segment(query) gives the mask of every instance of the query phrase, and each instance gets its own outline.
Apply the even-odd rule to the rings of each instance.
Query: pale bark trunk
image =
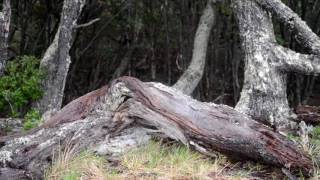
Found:
[[[0,76],[2,76],[3,75],[6,64],[6,62],[8,59],[8,39],[10,27],[11,11],[11,9],[10,0],[3,0],[3,8],[1,13],[0,11]]]
[[[295,124],[292,120],[296,118],[295,114],[290,109],[288,103],[286,90],[287,82],[286,73],[289,71],[307,73],[319,73],[320,69],[319,58],[318,54],[300,54],[291,50],[278,45],[275,38],[271,16],[268,11],[264,9],[266,2],[273,2],[278,0],[266,1],[249,1],[242,0],[238,1],[233,1],[233,8],[236,14],[238,21],[242,46],[245,56],[245,70],[244,83],[240,99],[236,107],[237,110],[251,116],[255,119],[280,129],[285,129],[290,128]],[[301,41],[304,40],[302,44],[309,48],[312,53],[317,53],[318,42],[319,38],[313,34],[311,30],[309,32],[306,23],[303,27],[294,23],[293,27],[297,26],[297,33],[302,32],[307,32],[312,34],[303,33],[299,35]],[[282,22],[291,21],[296,21],[293,19],[287,19]],[[297,21],[298,16],[292,12]],[[286,7],[281,2],[281,8]],[[281,13],[275,15],[282,17]],[[303,22],[299,18],[299,23]],[[263,6],[258,5],[263,3]]]
[[[73,32],[77,25],[77,20],[80,14],[85,3],[85,0],[65,0],[63,6],[59,27],[59,28],[52,43],[49,47],[45,53],[43,58],[41,61],[40,68],[46,72],[46,78],[43,82],[43,88],[44,94],[41,100],[37,104],[37,106],[42,113],[49,112],[53,112],[59,110],[61,107],[63,98],[66,79],[71,61],[69,53],[70,48],[71,48]]]
[[[5,172],[12,172],[29,173],[35,179],[42,177],[45,168],[51,165],[53,152],[57,151],[61,148],[74,148],[76,153],[85,150],[92,151],[104,155],[115,155],[128,149],[148,142],[152,135],[173,139],[209,156],[215,156],[215,150],[240,159],[252,159],[264,163],[287,168],[293,171],[298,170],[308,174],[312,167],[312,162],[309,156],[299,149],[296,145],[280,134],[275,132],[270,128],[227,106],[208,103],[199,102],[175,89],[163,85],[159,83],[144,83],[134,78],[123,77],[113,81],[110,85],[88,94],[70,103],[39,128],[24,135],[0,138],[0,178],[6,176]]]
[[[205,9],[201,17],[195,37],[194,42],[194,47],[191,62],[188,68],[179,79],[175,84],[174,87],[175,88],[180,90],[186,94],[191,94],[197,86],[199,83],[203,75],[205,64],[208,44],[211,31],[212,28],[215,20],[215,16],[214,11],[212,5],[213,1],[209,0]]]
[[[123,74],[127,69],[130,63],[130,61],[134,52],[134,50],[135,50],[137,46],[135,42],[134,41],[133,45],[130,46],[127,51],[123,58],[122,58],[120,63],[119,65],[113,74],[112,79],[115,79],[123,75]]]

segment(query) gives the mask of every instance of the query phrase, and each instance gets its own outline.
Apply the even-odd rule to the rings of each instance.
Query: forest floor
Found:
[[[225,180],[234,179],[238,180],[249,179],[265,179],[270,180],[288,179],[282,172],[280,168],[260,164],[257,162],[233,160],[221,154],[217,153],[215,158],[210,158],[173,141],[153,139],[149,144],[130,151],[118,157],[109,158],[109,157],[98,156],[90,152],[74,153],[74,149],[70,147],[54,155],[54,161],[52,167],[45,172],[45,180],[77,180],[81,179],[100,180],[113,180],[136,179],[151,180],[155,179],[164,180],[170,179],[179,180],[189,180],[197,179],[201,180],[214,179]],[[315,126],[312,131],[307,142],[303,142],[299,136],[289,135],[288,137],[312,156],[315,163],[314,167],[314,171],[310,179],[320,179],[320,169],[318,165],[320,161],[320,126]],[[8,121],[10,126],[14,126],[10,122],[18,123],[20,128],[22,119],[13,119]],[[22,131],[21,128],[10,129],[11,133]],[[2,128],[2,131],[6,130]]]
[[[182,145],[170,141],[166,142],[153,140],[148,145],[132,150],[117,158],[109,159],[97,156],[89,152],[84,152],[79,155],[73,155],[72,148],[58,154],[53,165],[45,174],[45,179],[52,180],[70,180],[87,179],[102,180],[106,179],[110,180],[127,179],[161,179],[165,180],[170,179],[180,180],[203,179],[218,179],[222,180],[235,179],[273,179],[277,180],[282,179],[287,179],[282,172],[280,168],[272,167],[249,161],[240,161],[232,160],[218,153],[216,154],[216,158],[209,158]],[[320,155],[320,127],[316,127],[313,131],[311,138],[307,144],[302,145],[298,136],[288,136],[293,140],[302,146],[304,150],[311,154],[314,159],[319,159]],[[320,179],[319,169],[315,164],[314,173],[310,179]]]

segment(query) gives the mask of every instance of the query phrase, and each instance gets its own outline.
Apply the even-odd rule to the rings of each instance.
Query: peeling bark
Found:
[[[0,76],[3,75],[6,64],[6,62],[8,59],[8,39],[10,27],[11,11],[11,9],[10,0],[3,0],[3,8],[1,13],[0,11]]]
[[[307,74],[320,72],[320,59],[318,54],[301,54],[278,45],[275,38],[271,16],[267,10],[271,9],[268,5],[273,4],[275,9],[280,8],[285,8],[281,12],[290,11],[295,20],[287,19],[283,19],[285,15],[279,12],[276,16],[281,16],[284,22],[288,21],[299,22],[291,26],[296,27],[297,32],[301,38],[305,40],[303,44],[310,48],[312,52],[317,53],[318,41],[319,38],[314,36],[308,36],[302,32],[313,33],[301,19],[282,3],[272,3],[279,0],[265,1],[256,0],[258,1],[233,1],[233,8],[236,14],[240,31],[240,35],[242,46],[245,56],[245,70],[244,83],[240,99],[236,107],[237,110],[249,115],[253,118],[267,124],[275,127],[280,130],[284,130],[295,127],[295,122],[296,116],[289,107],[288,103],[286,90],[287,82],[287,71]],[[303,23],[307,28],[297,24]],[[278,12],[278,10],[273,11]]]
[[[66,79],[71,61],[69,54],[69,51],[71,47],[72,39],[72,35],[74,30],[77,26],[77,20],[80,14],[85,3],[85,0],[65,0],[63,6],[62,13],[58,30],[52,43],[47,50],[44,55],[42,59],[40,64],[40,68],[46,72],[46,78],[43,82],[43,86],[44,94],[41,100],[37,104],[37,106],[42,113],[48,112],[52,112],[60,110],[62,103]]]
[[[54,117],[45,123],[41,128],[23,135],[12,137],[0,137],[0,167],[15,173],[26,174],[35,179],[41,178],[44,169],[52,163],[52,154],[62,148],[75,147],[76,152],[87,150],[106,155],[115,155],[135,146],[147,143],[151,135],[171,138],[209,156],[214,156],[215,150],[240,159],[251,159],[271,165],[288,168],[292,171],[300,170],[306,174],[310,172],[312,168],[311,158],[285,137],[266,126],[235,110],[229,106],[199,102],[173,88],[157,83],[144,83],[134,78],[128,77],[123,77],[114,81],[108,86],[84,96],[65,107]],[[85,118],[76,120],[71,115],[75,108],[80,114],[84,110]],[[89,108],[82,108],[84,103]]]
[[[211,31],[212,28],[215,20],[215,16],[214,11],[212,5],[212,3],[217,1],[215,1],[209,0],[206,7],[205,8],[202,16],[201,16],[197,31],[195,36],[193,53],[192,57],[191,62],[188,68],[179,79],[175,84],[174,87],[175,88],[180,90],[186,94],[191,94],[197,86],[199,83],[203,75],[205,64],[208,44]]]

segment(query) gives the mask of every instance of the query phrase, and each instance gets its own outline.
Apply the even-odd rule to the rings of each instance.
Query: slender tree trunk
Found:
[[[58,30],[52,43],[45,53],[43,58],[41,61],[40,67],[46,72],[46,78],[43,82],[43,86],[44,94],[42,98],[37,105],[41,112],[44,113],[48,111],[53,112],[59,110],[61,107],[64,93],[65,83],[71,61],[69,51],[71,47],[72,39],[72,35],[77,24],[77,20],[80,14],[85,3],[85,0],[65,0],[63,6],[62,13]]]
[[[3,8],[1,13],[0,11],[0,76],[3,75],[6,64],[6,62],[8,59],[8,39],[10,27],[11,11],[11,9],[10,0],[3,0]]]
[[[318,73],[320,72],[319,55],[320,48],[319,43],[319,39],[298,16],[282,3],[281,1],[275,0],[266,1],[262,0],[254,0],[250,1],[240,0],[238,1],[233,1],[233,8],[237,16],[243,50],[245,54],[245,72],[244,83],[240,99],[236,107],[237,110],[249,115],[262,122],[276,127],[280,129],[285,129],[295,124],[291,120],[296,118],[295,114],[291,112],[288,104],[286,91],[287,81],[287,72]],[[312,54],[300,54],[277,44],[274,33],[271,17],[268,11],[272,12],[284,23],[297,33],[297,38],[302,45],[309,49]]]
[[[135,50],[137,46],[135,42],[134,41],[133,45],[130,46],[124,56],[121,60],[121,61],[119,65],[113,74],[112,79],[115,79],[123,75],[123,73],[127,70],[130,63],[130,61],[134,52],[134,50]]]
[[[201,79],[203,75],[205,64],[208,44],[211,31],[212,28],[214,23],[215,17],[214,11],[212,5],[213,1],[209,0],[205,9],[201,17],[197,31],[195,36],[193,53],[191,62],[188,68],[174,85],[174,88],[181,90],[183,93],[187,94],[191,94],[197,86]]]

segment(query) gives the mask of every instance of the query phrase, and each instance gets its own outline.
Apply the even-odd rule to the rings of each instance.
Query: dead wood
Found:
[[[56,115],[49,120],[39,129],[34,132],[18,137],[8,138],[4,137],[0,138],[0,167],[24,171],[35,179],[41,179],[45,168],[52,164],[52,154],[62,148],[73,146],[76,152],[87,150],[106,155],[114,155],[136,146],[147,143],[151,135],[162,135],[176,140],[202,153],[211,156],[217,151],[239,159],[251,159],[259,162],[289,169],[294,172],[300,170],[306,174],[312,170],[312,162],[310,157],[285,137],[270,128],[227,106],[208,103],[199,102],[173,88],[165,86],[159,83],[144,83],[132,77],[122,77],[112,82],[106,89],[101,89],[93,96],[94,100],[83,98],[74,102],[73,106],[69,105],[64,108]],[[81,112],[86,109],[85,115],[78,116]],[[81,102],[85,102],[85,108]]]
[[[304,121],[308,124],[312,124],[315,125],[320,124],[320,107],[314,106],[302,105],[295,108],[295,113],[297,114],[298,118],[298,120]]]

